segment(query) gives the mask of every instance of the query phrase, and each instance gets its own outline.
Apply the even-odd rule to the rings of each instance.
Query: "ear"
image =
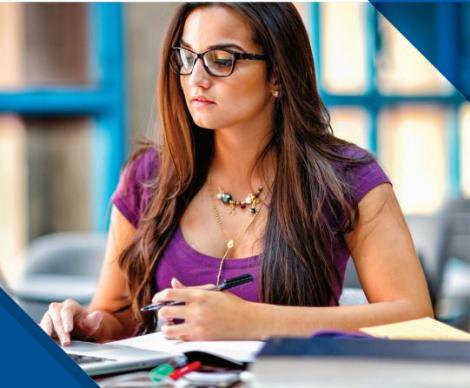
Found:
[[[269,89],[271,94],[276,98],[281,94],[281,89],[278,81],[278,77],[277,73],[273,71],[273,72],[269,80]]]
[[[279,87],[279,78],[277,72],[273,71],[268,81],[270,89],[273,90],[277,90]]]

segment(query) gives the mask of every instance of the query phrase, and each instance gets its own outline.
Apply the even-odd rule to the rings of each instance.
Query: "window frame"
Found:
[[[34,87],[8,91],[0,91],[0,114],[11,114],[21,116],[39,115],[46,116],[73,116],[82,115],[90,118],[92,123],[90,142],[91,159],[90,184],[90,194],[91,204],[90,208],[91,230],[106,232],[109,222],[110,198],[118,182],[121,167],[124,162],[128,145],[127,134],[126,89],[125,69],[123,5],[116,3],[87,3],[88,46],[90,51],[89,69],[91,76],[91,82],[89,86],[66,85],[58,87]]]

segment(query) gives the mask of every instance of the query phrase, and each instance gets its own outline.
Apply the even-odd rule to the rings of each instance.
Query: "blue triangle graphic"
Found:
[[[0,332],[1,348],[0,352],[1,374],[0,387],[30,387],[34,386],[75,388],[82,387],[89,387],[96,388],[97,384],[90,379],[42,330],[0,287]]]
[[[470,101],[470,1],[460,1],[456,2],[442,1],[426,2],[414,1],[410,2],[394,1],[370,1],[377,11],[381,14],[401,32],[417,50],[421,52],[464,97]]]

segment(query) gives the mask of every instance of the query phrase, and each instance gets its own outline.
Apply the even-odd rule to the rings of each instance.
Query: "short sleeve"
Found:
[[[351,146],[345,151],[345,155],[353,159],[358,159],[367,158],[367,161],[363,163],[351,163],[344,169],[346,181],[347,181],[351,190],[352,200],[357,203],[370,191],[377,186],[386,183],[391,184],[390,180],[373,155],[367,151],[357,146]]]
[[[133,160],[129,162],[123,170],[117,187],[111,198],[111,202],[133,226],[137,228],[144,213],[150,201],[152,193],[150,186],[151,181],[156,175],[158,168],[158,159],[157,150],[150,148],[144,151]]]

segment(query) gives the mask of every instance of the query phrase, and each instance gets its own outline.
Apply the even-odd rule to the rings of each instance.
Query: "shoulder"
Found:
[[[157,149],[154,147],[145,147],[134,153],[125,165],[122,171],[118,188],[123,187],[121,188],[128,192],[137,191],[144,191],[145,187],[156,177],[159,165],[159,157]]]
[[[335,168],[350,191],[353,201],[357,203],[370,191],[377,186],[386,183],[392,183],[374,155],[368,151],[354,144],[341,147],[339,153],[343,159],[335,163]]]
[[[158,151],[155,147],[148,147],[148,146],[137,151],[129,160],[125,165],[121,173],[118,185],[112,197],[112,202],[124,216],[134,227],[138,227],[139,222],[152,196],[152,183],[156,177],[158,172],[160,158]]]

